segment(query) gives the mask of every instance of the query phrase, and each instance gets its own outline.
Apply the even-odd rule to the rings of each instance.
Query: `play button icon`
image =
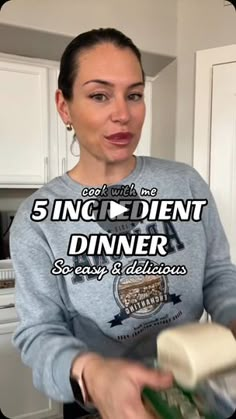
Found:
[[[107,218],[99,221],[99,217],[95,217],[95,221],[98,223],[102,230],[110,234],[124,234],[128,233],[132,230],[139,224],[140,220],[133,221],[129,219],[130,208],[130,204],[134,199],[137,206],[140,199],[137,193],[135,197],[129,193],[124,197],[120,194],[114,194],[113,192],[114,188],[116,191],[123,188],[123,185],[117,184],[113,186],[108,186],[108,192],[105,200],[109,202],[109,208],[107,212]],[[101,197],[95,198],[102,201],[104,199]],[[122,206],[118,201],[122,200]],[[125,201],[127,201],[127,206],[125,205]],[[125,216],[121,215],[125,213]]]
[[[117,203],[112,200],[110,202],[110,206],[109,217],[112,219],[126,212],[130,210],[126,208],[126,207]]]

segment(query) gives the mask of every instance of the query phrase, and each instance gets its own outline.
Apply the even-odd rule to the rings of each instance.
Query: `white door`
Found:
[[[216,200],[219,212],[230,244],[232,260],[236,264],[236,62],[214,65],[213,70],[212,97],[211,141],[210,156],[210,187]]]
[[[215,198],[226,233],[230,243],[232,260],[236,264],[236,231],[235,227],[236,211],[235,207],[236,197],[235,185],[236,167],[236,154],[235,150],[236,134],[236,44],[196,52],[195,108],[194,129],[194,145],[193,164],[205,180],[210,186]]]
[[[16,186],[27,187],[39,186],[47,182],[48,177],[48,84],[47,69],[36,65],[32,65],[2,60],[0,63],[0,165],[0,182],[1,186],[12,187]]]

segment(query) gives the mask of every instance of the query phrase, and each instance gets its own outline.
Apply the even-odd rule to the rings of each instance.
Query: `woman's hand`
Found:
[[[114,359],[107,360],[101,357],[97,357],[88,361],[84,368],[83,377],[85,383],[90,397],[92,401],[99,411],[103,419],[150,419],[151,417],[147,412],[142,402],[141,395],[143,387],[148,386],[155,389],[164,389],[171,386],[173,380],[171,374],[166,374],[146,368],[140,364],[129,361]]]

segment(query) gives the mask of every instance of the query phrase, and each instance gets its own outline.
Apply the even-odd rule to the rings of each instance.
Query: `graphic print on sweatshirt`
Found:
[[[164,304],[171,303],[175,305],[181,302],[181,295],[171,294],[169,291],[168,280],[166,275],[131,275],[123,274],[115,278],[113,287],[115,299],[120,310],[109,323],[114,327],[122,324],[127,319],[130,317],[141,319],[149,318],[151,315],[156,314],[160,311]],[[134,265],[132,261],[123,267],[125,272]],[[147,260],[143,259],[138,261],[139,266],[145,266]],[[153,264],[158,267],[158,266],[153,260]]]
[[[117,310],[107,318],[107,323],[113,328],[129,323],[129,319],[136,319],[141,321],[137,323],[141,326],[143,321],[147,321],[152,319],[152,323],[157,321],[156,315],[163,316],[162,310],[167,304],[173,308],[169,323],[182,314],[179,307],[182,306],[181,294],[172,291],[169,284],[168,275],[164,274],[159,274],[154,271],[165,265],[165,257],[157,262],[154,258],[146,257],[137,257],[127,258],[123,255],[118,256],[112,255],[89,256],[84,254],[73,257],[74,263],[74,267],[90,267],[97,266],[105,268],[109,271],[101,280],[95,275],[74,275],[71,280],[74,285],[83,284],[85,285],[86,281],[97,280],[101,282],[108,280],[113,282],[113,293],[112,297],[116,302]],[[174,224],[169,221],[160,223],[145,223],[131,232],[134,234],[158,234],[158,232],[165,233],[168,239],[168,255],[174,254],[185,249],[185,245],[181,239]],[[119,265],[118,272],[111,274],[112,269],[109,267]],[[182,267],[176,267],[176,271],[180,271]],[[144,273],[137,273],[142,269]],[[184,275],[186,272],[182,270]],[[168,321],[166,317],[164,321]]]

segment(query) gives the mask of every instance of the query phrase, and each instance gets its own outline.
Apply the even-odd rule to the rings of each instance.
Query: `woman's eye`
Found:
[[[139,93],[135,93],[131,94],[128,96],[129,100],[136,101],[138,101],[142,99],[143,98],[143,94]]]
[[[99,93],[97,94],[91,94],[89,97],[94,100],[99,102],[103,102],[107,100],[108,98],[105,94]]]

